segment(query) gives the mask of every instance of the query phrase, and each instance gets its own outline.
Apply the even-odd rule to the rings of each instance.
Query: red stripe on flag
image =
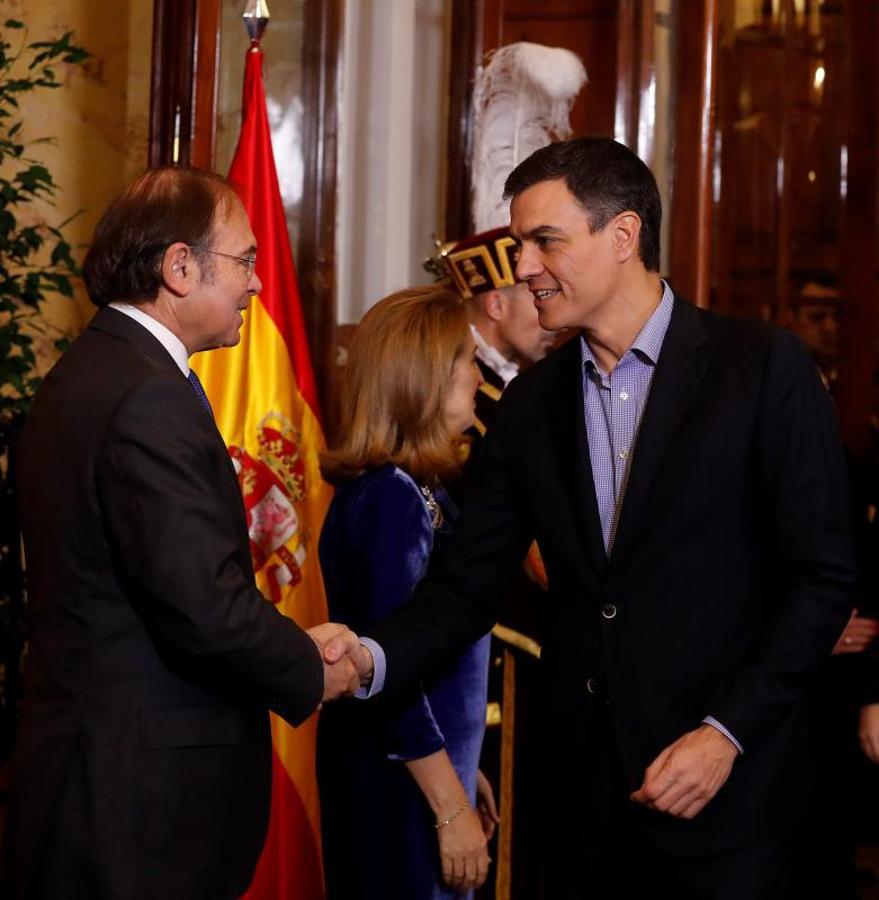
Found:
[[[262,74],[263,52],[255,46],[246,55],[243,101],[243,120],[238,143],[228,177],[238,188],[257,240],[257,272],[263,283],[260,299],[279,330],[288,348],[299,390],[319,420],[319,413],[315,378],[310,359],[294,266],[272,148]]]
[[[273,751],[273,768],[271,810],[269,832],[251,885],[243,900],[275,900],[294,897],[298,900],[323,900],[324,894],[319,849],[301,798],[278,756]]]

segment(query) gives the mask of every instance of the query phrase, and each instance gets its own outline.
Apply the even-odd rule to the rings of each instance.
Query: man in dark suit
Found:
[[[132,182],[102,216],[84,266],[85,281],[99,313],[44,380],[20,444],[20,495],[29,588],[25,697],[14,760],[12,830],[15,894],[21,898],[237,898],[249,884],[267,828],[271,766],[269,707],[296,725],[326,700],[358,688],[356,673],[344,653],[356,646],[355,636],[340,626],[322,625],[306,633],[261,596],[254,584],[243,505],[233,467],[188,357],[196,351],[238,343],[242,312],[262,286],[254,270],[256,246],[243,206],[225,180],[207,173],[178,168],[147,171]],[[338,663],[323,664],[319,647],[336,635]]]
[[[495,621],[500,583],[536,537],[548,572],[547,623],[541,665],[545,679],[547,765],[533,776],[545,780],[548,872],[552,898],[653,896],[736,898],[783,897],[789,829],[798,814],[809,764],[801,700],[808,675],[830,651],[849,613],[853,571],[845,470],[831,403],[807,354],[793,335],[764,324],[728,318],[692,307],[659,278],[660,199],[652,174],[632,152],[610,139],[586,138],[544,147],[519,166],[508,179],[513,234],[521,244],[515,275],[528,283],[545,329],[577,328],[581,335],[514,380],[505,393],[480,451],[475,495],[441,569],[421,584],[411,604],[373,633],[387,654],[383,690],[394,691]]]

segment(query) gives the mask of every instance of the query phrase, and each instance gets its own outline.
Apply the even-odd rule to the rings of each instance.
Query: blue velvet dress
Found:
[[[429,900],[459,896],[442,884],[434,815],[402,761],[427,756],[445,747],[470,799],[475,804],[476,775],[485,722],[489,641],[487,635],[396,703],[345,700],[327,706],[321,713],[318,732],[318,764],[327,900]],[[408,601],[415,586],[427,572],[432,549],[447,539],[458,512],[443,491],[435,495],[443,510],[444,525],[435,531],[419,488],[407,473],[388,464],[338,487],[321,534],[319,551],[327,592],[330,620],[348,624],[355,632],[368,634],[371,626]]]

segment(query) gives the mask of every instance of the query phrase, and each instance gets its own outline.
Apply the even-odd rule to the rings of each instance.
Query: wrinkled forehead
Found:
[[[230,190],[218,198],[212,229],[215,243],[231,243],[243,249],[256,245],[255,238],[243,203],[234,191]]]

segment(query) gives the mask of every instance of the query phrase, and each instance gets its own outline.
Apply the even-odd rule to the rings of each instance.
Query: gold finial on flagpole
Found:
[[[253,45],[258,45],[262,37],[270,18],[268,6],[265,0],[249,0],[247,7],[242,17]]]

